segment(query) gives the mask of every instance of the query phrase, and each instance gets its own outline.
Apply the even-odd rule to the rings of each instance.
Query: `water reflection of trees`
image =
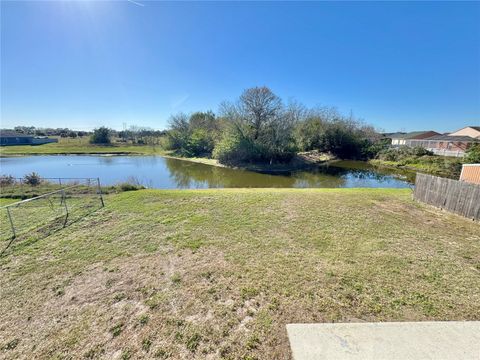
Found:
[[[156,166],[162,158],[155,156],[118,156],[114,155],[112,156],[100,156],[97,158],[100,164],[105,165],[122,165],[127,164],[139,168],[147,166]]]
[[[359,167],[351,168],[335,166],[327,166],[319,167],[310,171],[304,171],[294,172],[289,175],[276,175],[262,174],[249,171],[231,169],[166,158],[165,162],[171,179],[178,188],[218,188],[255,187],[259,188],[266,187],[283,187],[287,188],[296,187],[327,188],[358,186],[380,187],[385,185],[402,187],[405,183],[388,172],[380,172],[372,167]]]
[[[165,161],[171,178],[179,188],[198,188],[241,187],[293,187],[296,179],[286,176],[268,175],[247,171],[219,167],[195,163],[186,161],[166,158]]]
[[[348,161],[342,161],[336,162],[329,166],[329,171],[336,171],[336,169],[343,169],[355,176],[357,176],[358,172],[362,173],[362,177],[358,177],[365,179],[367,175],[373,180],[383,181],[392,180],[406,181],[410,183],[414,183],[415,179],[415,173],[411,171],[400,169],[393,169],[381,167],[376,167],[366,162],[362,161],[357,161],[352,160]]]
[[[345,166],[320,166],[309,171],[301,171],[292,173],[292,177],[295,178],[295,187],[328,188],[351,187],[380,187],[385,186],[402,187],[406,187],[405,178],[400,178],[398,173],[390,171],[379,171],[375,168],[367,164],[351,164],[355,166],[352,168]]]
[[[292,174],[292,175],[295,180],[295,187],[308,188],[334,188],[343,187],[345,184],[345,179],[337,176],[320,171],[318,170],[296,172]]]

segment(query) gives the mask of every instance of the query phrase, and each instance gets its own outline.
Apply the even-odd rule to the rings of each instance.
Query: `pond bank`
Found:
[[[305,171],[323,165],[340,160],[333,156],[315,151],[308,152],[298,153],[289,163],[277,163],[273,164],[263,163],[240,163],[233,165],[228,165],[222,164],[216,159],[200,157],[186,157],[169,155],[165,154],[160,156],[167,158],[186,161],[225,168],[250,171],[265,174],[287,174],[296,171]]]
[[[120,152],[62,152],[54,153],[56,152],[48,153],[40,153],[42,152],[34,153],[36,152],[21,154],[5,154],[1,153],[0,158],[13,158],[17,157],[36,156],[43,156],[47,155],[52,156],[66,156],[64,155],[71,156],[86,156],[90,155],[95,156],[102,156],[106,157],[111,156],[139,156],[146,155],[140,152],[118,151]]]
[[[461,171],[461,164],[459,163],[452,162],[448,159],[440,159],[440,162],[438,158],[433,161],[418,162],[405,164],[404,162],[394,161],[388,161],[376,159],[372,159],[368,163],[378,168],[389,169],[402,172],[406,174],[415,174],[416,172],[420,172],[437,176],[454,179],[458,179]]]

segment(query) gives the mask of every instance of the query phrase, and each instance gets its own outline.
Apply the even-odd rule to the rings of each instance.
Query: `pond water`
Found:
[[[364,187],[401,188],[409,187],[409,181],[404,176],[384,170],[380,171],[364,162],[341,161],[329,166],[323,166],[307,171],[296,171],[286,174],[279,175],[263,174],[244,170],[224,168],[156,156],[49,156],[12,157],[0,158],[0,174],[22,177],[26,174],[35,171],[43,177],[62,177],[66,178],[87,177],[99,177],[102,185],[111,185],[127,181],[134,181],[150,188],[172,189],[201,188],[255,187],[259,188],[272,187],[297,188],[341,188]]]

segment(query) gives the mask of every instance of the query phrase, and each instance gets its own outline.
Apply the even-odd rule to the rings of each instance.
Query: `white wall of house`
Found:
[[[405,139],[402,139],[398,138],[396,139],[392,139],[392,145],[405,145]]]
[[[465,128],[458,130],[455,132],[449,134],[449,135],[454,136],[471,136],[469,137],[480,139],[480,131],[477,130],[471,127],[465,127]]]

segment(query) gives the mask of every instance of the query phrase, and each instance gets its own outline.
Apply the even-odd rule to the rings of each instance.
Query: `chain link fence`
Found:
[[[4,206],[0,208],[0,253],[4,252],[16,239],[37,233],[48,232],[65,226],[70,223],[74,222],[104,206],[104,202],[99,179],[95,178],[70,179],[64,178],[42,178],[40,182],[34,186],[27,184],[21,179],[17,179],[6,184],[2,184],[0,196],[5,199],[20,200]]]

